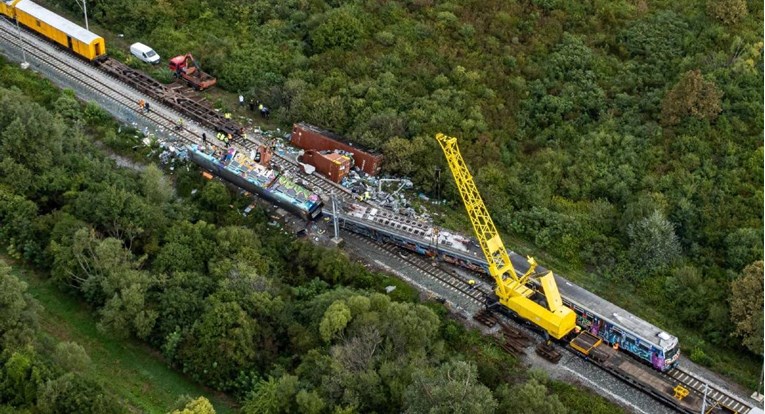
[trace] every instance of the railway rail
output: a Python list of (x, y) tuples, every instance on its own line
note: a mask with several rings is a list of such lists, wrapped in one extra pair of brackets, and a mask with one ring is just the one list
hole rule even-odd
[[(176, 124), (176, 120), (182, 117), (192, 119), (204, 128), (212, 130), (223, 130), (219, 114), (204, 104), (155, 81), (148, 77), (113, 60), (107, 61), (101, 70), (69, 54), (63, 49), (24, 30), (20, 33), (6, 19), (0, 19), (0, 40), (9, 45), (18, 45), (21, 40), (27, 54), (44, 63), (60, 75), (95, 92), (117, 104), (132, 111), (136, 109), (138, 100), (151, 96), (153, 110), (142, 115), (153, 123), (169, 131), (171, 137), (184, 143), (193, 143), (199, 140), (198, 132), (185, 128), (177, 133), (171, 132)], [(428, 260), (412, 255), (404, 256), (400, 254), (400, 248), (391, 244), (377, 244), (358, 235), (351, 236), (383, 250), (414, 267), (446, 288), (453, 290), (470, 301), (482, 305), (490, 289), (485, 286), (472, 287), (456, 275), (434, 266)], [(671, 380), (686, 387), (696, 394), (706, 395), (710, 405), (715, 405), (726, 411), (744, 414), (763, 413), (760, 408), (742, 400), (726, 390), (681, 368), (676, 368), (664, 374)], [(343, 200), (356, 202), (351, 192), (341, 186), (316, 176), (301, 174), (297, 161), (276, 153), (274, 157), (279, 167), (299, 177), (298, 182), (304, 185), (309, 184), (321, 190), (325, 195), (334, 194)], [(263, 144), (265, 136), (251, 137), (241, 143), (245, 148), (251, 149)], [(225, 128), (233, 129), (237, 127), (232, 123)]]
[[(224, 118), (210, 107), (177, 91), (173, 87), (161, 84), (152, 78), (113, 59), (107, 59), (99, 67), (93, 66), (70, 54), (59, 46), (42, 39), (25, 29), (21, 29), (21, 36), (13, 25), (5, 19), (0, 19), (0, 40), (7, 44), (18, 44), (20, 38), (25, 50), (28, 55), (45, 64), (59, 75), (94, 92), (131, 111), (136, 111), (139, 99), (149, 100), (152, 110), (139, 114), (158, 126), (167, 130), (171, 141), (179, 141), (184, 144), (196, 143), (200, 140), (199, 133), (187, 126), (176, 132), (177, 120), (183, 118), (195, 122), (203, 129), (208, 129), (210, 140), (214, 140), (214, 131), (225, 128), (239, 132), (240, 128), (235, 122)], [(297, 177), (299, 184), (318, 189), (327, 197), (333, 193), (342, 200), (355, 201), (350, 191), (341, 186), (316, 176), (303, 174), (296, 160), (279, 154), (274, 154), (274, 158), (281, 169)], [(250, 136), (240, 144), (246, 149), (253, 149), (264, 143), (264, 137), (260, 135), (261, 140)]]
[(485, 305), (485, 299), (486, 291), (480, 288), (472, 288), (467, 282), (452, 275), (440, 268), (433, 266), (431, 262), (409, 253), (395, 245), (387, 243), (379, 243), (353, 233), (349, 233), (345, 236), (355, 241), (363, 243), (371, 247), (383, 251), (415, 268), (423, 275), (431, 279), (440, 285), (455, 292), (466, 299), (478, 305)]
[(752, 405), (745, 402), (735, 396), (730, 392), (723, 390), (718, 386), (688, 371), (681, 367), (676, 367), (666, 373), (668, 377), (687, 388), (694, 391), (703, 397), (706, 393), (707, 405), (710, 408), (716, 404), (727, 412), (742, 414), (748, 414), (753, 411)]
[[(127, 88), (118, 88), (114, 86), (115, 80), (108, 77), (103, 73), (81, 60), (62, 51), (59, 47), (39, 38), (35, 35), (22, 31), (21, 40), (27, 54), (46, 64), (57, 73), (91, 90), (104, 96), (116, 104), (132, 110), (136, 109), (138, 100), (143, 99), (141, 95), (130, 90), (127, 83), (121, 82)], [(180, 114), (169, 111), (156, 104), (152, 111), (143, 115), (159, 126), (172, 131)], [(17, 29), (10, 24), (6, 19), (0, 19), (0, 40), (9, 44), (18, 44), (19, 40)], [(190, 141), (181, 134), (177, 134), (178, 138)]]

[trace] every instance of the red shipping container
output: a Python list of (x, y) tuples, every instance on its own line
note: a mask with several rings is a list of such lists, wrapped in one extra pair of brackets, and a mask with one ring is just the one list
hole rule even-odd
[(383, 160), (383, 156), (361, 147), (343, 142), (341, 137), (333, 133), (305, 123), (294, 124), (291, 137), (292, 144), (300, 148), (308, 150), (327, 151), (340, 150), (353, 154), (354, 165), (369, 175), (376, 175), (380, 173)]
[(334, 182), (339, 184), (351, 169), (351, 161), (349, 157), (336, 153), (322, 154), (314, 150), (307, 150), (302, 156), (300, 161), (315, 166), (316, 170), (324, 175)]

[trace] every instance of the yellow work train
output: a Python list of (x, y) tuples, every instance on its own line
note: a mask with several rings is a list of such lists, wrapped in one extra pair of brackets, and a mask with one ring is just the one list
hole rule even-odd
[(90, 61), (99, 60), (106, 57), (106, 51), (105, 42), (103, 38), (29, 0), (0, 0), (0, 13), (13, 20), (17, 19), (20, 24), (38, 33), (44, 37), (65, 47), (77, 55)]

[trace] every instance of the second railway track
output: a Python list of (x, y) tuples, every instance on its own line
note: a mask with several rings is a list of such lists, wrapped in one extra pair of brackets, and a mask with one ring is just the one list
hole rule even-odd
[[(24, 29), (20, 31), (4, 18), (0, 18), (0, 40), (9, 45), (19, 45), (20, 40), (26, 54), (68, 80), (106, 98), (115, 104), (144, 118), (165, 131), (170, 141), (179, 141), (184, 144), (200, 143), (199, 133), (186, 127), (179, 131), (174, 131), (178, 118), (186, 118), (186, 114), (167, 107), (157, 100), (150, 101), (152, 110), (141, 114), (137, 110), (137, 104), (140, 99), (148, 100), (146, 94), (135, 90), (134, 86), (142, 82), (134, 78), (134, 73), (128, 81), (121, 80), (113, 76), (115, 71), (110, 71), (112, 75), (70, 54), (59, 46), (51, 43)], [(275, 154), (274, 158), (281, 169), (286, 171), (307, 186), (319, 190), (326, 199), (332, 193), (346, 201), (353, 201), (352, 193), (343, 187), (315, 176), (300, 173), (298, 164), (288, 156)], [(251, 149), (263, 144), (263, 136), (260, 141), (253, 136), (240, 144), (246, 149)], [(202, 130), (207, 130), (212, 141), (214, 125), (193, 121)], [(113, 61), (107, 65), (120, 66), (119, 62)], [(148, 88), (156, 89), (157, 85), (147, 84)]]
[[(60, 75), (105, 97), (118, 105), (131, 110), (135, 110), (138, 100), (143, 98), (143, 96), (129, 88), (126, 83), (122, 89), (114, 86), (115, 79), (110, 77), (105, 73), (75, 57), (63, 51), (58, 47), (23, 30), (20, 37), (26, 53), (48, 66)], [(154, 110), (143, 116), (162, 128), (172, 129), (175, 124), (174, 120), (182, 114), (168, 111), (155, 103)], [(19, 35), (16, 28), (11, 25), (6, 19), (0, 19), (0, 39), (8, 44), (19, 44)], [(175, 136), (190, 142), (181, 133)]]
[(376, 242), (353, 233), (347, 233), (346, 237), (355, 241), (385, 252), (403, 262), (413, 267), (420, 273), (431, 280), (465, 298), (474, 304), (481, 305), (485, 304), (485, 298), (486, 292), (478, 288), (473, 288), (463, 280), (458, 278), (439, 268), (434, 266), (428, 261), (409, 253), (402, 254), (402, 249), (392, 244)]

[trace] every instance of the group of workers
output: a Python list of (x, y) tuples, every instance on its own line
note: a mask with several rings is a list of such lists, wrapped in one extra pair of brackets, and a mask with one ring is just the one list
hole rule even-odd
[[(250, 98), (248, 104), (250, 111), (255, 111), (256, 105), (259, 112), (260, 112), (261, 118), (265, 119), (269, 119), (270, 112), (269, 108), (264, 105), (260, 100), (255, 100), (254, 98)], [(239, 105), (244, 107), (245, 101), (245, 97), (241, 94), (239, 96)]]
[[(251, 110), (254, 110), (256, 103), (262, 118), (268, 118), (270, 113), (269, 109), (262, 104), (259, 100), (250, 99), (249, 106)], [(225, 134), (221, 132), (217, 132), (216, 137), (220, 142), (224, 143), (227, 147), (233, 144), (234, 137), (231, 133)], [(138, 102), (139, 112), (144, 113), (150, 112), (150, 103), (141, 98)], [(179, 118), (174, 128), (175, 130), (179, 131), (183, 130), (184, 122), (182, 118)], [(239, 102), (240, 106), (244, 106), (244, 96), (239, 94)], [(243, 129), (239, 132), (245, 142), (247, 139), (247, 135)], [(202, 140), (205, 145), (207, 144), (207, 138), (206, 133), (202, 132)], [(229, 112), (225, 112), (224, 117), (226, 119), (231, 119), (233, 115)]]
[(138, 104), (139, 108), (139, 112), (143, 113), (146, 112), (146, 113), (150, 112), (150, 106), (149, 102), (148, 102), (143, 99), (139, 99)]
[(225, 134), (221, 132), (217, 132), (216, 135), (216, 139), (219, 141), (224, 143), (227, 148), (230, 144), (233, 144), (234, 137), (231, 133)]

